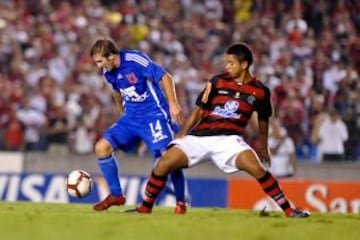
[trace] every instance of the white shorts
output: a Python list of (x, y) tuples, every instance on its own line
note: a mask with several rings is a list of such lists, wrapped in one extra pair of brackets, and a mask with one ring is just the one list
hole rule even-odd
[(211, 161), (221, 170), (226, 173), (230, 173), (235, 172), (241, 170), (236, 167), (235, 162), (237, 155), (246, 150), (251, 150), (257, 156), (254, 151), (244, 140), (241, 136), (232, 135), (228, 136), (200, 136), (187, 135), (181, 138), (173, 140), (170, 144), (174, 145), (183, 151), (187, 155), (188, 159), (188, 167), (191, 167), (205, 161)]

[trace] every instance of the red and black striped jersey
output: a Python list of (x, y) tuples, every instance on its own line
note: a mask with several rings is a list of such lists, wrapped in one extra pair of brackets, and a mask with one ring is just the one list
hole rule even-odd
[(198, 96), (196, 104), (203, 109), (201, 119), (199, 122), (191, 132), (190, 135), (202, 136), (225, 135), (242, 135), (253, 112), (256, 111), (260, 119), (268, 120), (272, 113), (272, 109), (270, 99), (270, 89), (255, 78), (252, 78), (250, 82), (244, 83), (237, 82), (227, 74), (222, 74), (213, 77), (210, 81), (211, 85), (211, 89), (206, 102), (203, 102), (203, 97), (205, 90)]

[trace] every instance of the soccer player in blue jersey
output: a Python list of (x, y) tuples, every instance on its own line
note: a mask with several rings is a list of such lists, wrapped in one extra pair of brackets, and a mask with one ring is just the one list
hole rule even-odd
[[(118, 50), (116, 45), (113, 40), (107, 37), (103, 37), (96, 40), (92, 46), (90, 52), (91, 56), (98, 68), (102, 69), (107, 82), (113, 87), (113, 96), (120, 111), (121, 115), (115, 124), (110, 127), (99, 141), (95, 144), (95, 152), (98, 159), (98, 165), (110, 189), (110, 194), (102, 201), (94, 205), (94, 210), (101, 211), (105, 210), (114, 205), (123, 205), (126, 200), (121, 188), (119, 178), (119, 167), (114, 152), (119, 149), (125, 152), (131, 151), (136, 144), (140, 141), (144, 141), (155, 159), (159, 159), (179, 129), (178, 124), (182, 123), (184, 119), (181, 109), (176, 97), (174, 83), (171, 75), (151, 59), (143, 52), (135, 50)], [(172, 172), (171, 177), (174, 187), (177, 204), (175, 208), (175, 214), (182, 214), (186, 213), (185, 193), (185, 180), (183, 171), (180, 169)]]

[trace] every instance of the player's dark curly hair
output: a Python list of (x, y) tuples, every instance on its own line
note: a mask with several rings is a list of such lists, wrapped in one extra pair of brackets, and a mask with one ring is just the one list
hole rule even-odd
[(236, 56), (239, 62), (246, 61), (247, 61), (248, 65), (249, 68), (253, 62), (253, 56), (252, 51), (249, 45), (243, 42), (239, 43), (234, 44), (227, 49), (226, 54), (231, 54)]
[(119, 52), (115, 43), (111, 38), (106, 37), (102, 37), (98, 39), (97, 39), (92, 46), (90, 51), (90, 55), (92, 58), (95, 54), (99, 54), (104, 57), (108, 57), (112, 54), (116, 54)]

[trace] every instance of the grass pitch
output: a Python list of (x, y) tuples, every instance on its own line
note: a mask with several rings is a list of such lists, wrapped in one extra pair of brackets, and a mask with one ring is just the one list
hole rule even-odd
[(261, 217), (257, 211), (232, 210), (228, 209), (194, 208), (189, 208), (187, 215), (179, 216), (173, 214), (173, 208), (155, 207), (152, 215), (121, 213), (121, 211), (130, 207), (113, 207), (104, 212), (94, 212), (91, 205), (83, 204), (51, 204), (24, 202), (0, 202), (0, 239), (19, 240), (27, 239), (44, 240), (68, 240), (72, 239), (81, 240), (108, 240), (112, 239), (159, 240), (211, 240), (254, 239), (259, 240), (282, 239), (301, 240), (318, 239), (330, 240), (334, 239), (355, 240), (360, 239), (360, 214), (325, 214), (313, 213), (309, 219), (292, 219), (284, 217), (281, 212), (271, 212), (267, 217)]

